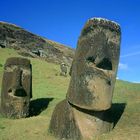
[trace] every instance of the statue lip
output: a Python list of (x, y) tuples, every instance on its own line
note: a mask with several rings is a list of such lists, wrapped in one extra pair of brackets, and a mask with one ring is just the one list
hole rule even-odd
[(27, 95), (23, 87), (19, 87), (17, 88), (10, 88), (8, 91), (9, 95), (15, 98), (23, 98), (27, 96)]

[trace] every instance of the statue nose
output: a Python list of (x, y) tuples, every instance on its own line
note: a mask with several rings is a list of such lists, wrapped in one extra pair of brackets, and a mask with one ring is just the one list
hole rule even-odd
[(20, 68), (16, 68), (13, 75), (13, 84), (11, 88), (10, 88), (8, 92), (9, 92), (10, 95), (18, 97), (23, 97), (27, 96), (27, 94), (22, 85), (22, 70)]

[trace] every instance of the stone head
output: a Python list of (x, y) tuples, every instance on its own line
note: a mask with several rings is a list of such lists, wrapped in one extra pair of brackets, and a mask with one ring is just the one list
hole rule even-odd
[(112, 97), (116, 76), (119, 61), (120, 49), (120, 34), (121, 36), (120, 26), (116, 23), (105, 19), (99, 18), (93, 18), (89, 20), (88, 20), (83, 29), (79, 38), (75, 55), (72, 66), (71, 80), (67, 94), (67, 98), (69, 102), (79, 107), (86, 109), (98, 111), (103, 110), (110, 108), (112, 101)]
[(24, 58), (12, 57), (10, 58), (8, 58), (5, 64), (4, 69), (3, 79), (2, 83), (1, 102), (1, 107), (3, 111), (3, 115), (4, 114), (9, 117), (13, 117), (11, 116), (18, 118), (27, 116), (29, 107), (29, 101), (32, 96), (32, 72), (31, 67), (30, 60)]

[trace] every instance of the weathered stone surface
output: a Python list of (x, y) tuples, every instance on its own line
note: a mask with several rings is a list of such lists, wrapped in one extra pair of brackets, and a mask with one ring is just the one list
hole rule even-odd
[(58, 138), (63, 139), (79, 140), (84, 139), (82, 140), (92, 139), (94, 135), (95, 136), (102, 133), (109, 132), (111, 128), (112, 130), (113, 125), (112, 121), (108, 119), (110, 111), (104, 111), (98, 112), (85, 110), (72, 105), (66, 100), (64, 100), (57, 105), (53, 113), (52, 118), (50, 124), (49, 130), (52, 134)]
[(105, 110), (109, 108), (110, 108), (112, 101), (112, 96), (115, 82), (116, 78), (116, 74), (118, 66), (120, 51), (120, 33), (121, 35), (120, 27), (117, 23), (104, 19), (98, 18), (94, 18), (89, 20), (88, 20), (83, 29), (80, 36), (72, 66), (71, 79), (71, 80), (67, 94), (67, 100), (72, 104), (81, 108), (90, 110), (99, 111)]
[(32, 96), (32, 72), (31, 67), (30, 60), (24, 58), (12, 57), (10, 58), (8, 58), (5, 64), (4, 69), (3, 79), (2, 83), (1, 100), (1, 106), (2, 114), (7, 117), (18, 118), (20, 118), (28, 116), (29, 112), (29, 105), (30, 99)]

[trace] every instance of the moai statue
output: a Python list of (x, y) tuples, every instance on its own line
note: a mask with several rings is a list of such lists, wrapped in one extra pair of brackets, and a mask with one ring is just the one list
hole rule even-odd
[(84, 109), (99, 111), (105, 110), (110, 108), (112, 101), (112, 95), (116, 78), (116, 75), (118, 66), (120, 51), (120, 29), (119, 25), (113, 22), (103, 19), (97, 18), (93, 18), (88, 21), (84, 27), (78, 42), (76, 53), (73, 61), (73, 65), (70, 84), (67, 95), (67, 98), (70, 103)]
[(65, 76), (67, 75), (67, 65), (65, 63), (61, 63), (60, 68), (61, 70), (60, 75)]
[(10, 58), (8, 58), (5, 64), (4, 69), (3, 79), (2, 83), (1, 100), (1, 110), (3, 115), (10, 118), (23, 118), (28, 116), (29, 114), (29, 107), (30, 99), (32, 96), (32, 71), (31, 67), (30, 60), (24, 58), (12, 57)]
[(108, 109), (111, 107), (112, 101), (113, 92), (115, 83), (117, 70), (119, 61), (121, 32), (120, 27), (117, 23), (101, 18), (93, 18), (88, 20), (83, 29), (79, 38), (77, 47), (72, 65), (71, 78), (70, 84), (67, 93), (66, 99), (58, 104), (55, 108), (54, 112), (53, 112), (50, 124), (49, 131), (55, 136), (61, 139), (83, 140), (90, 139), (97, 135), (108, 132), (113, 128), (113, 122), (110, 116), (111, 111)]

